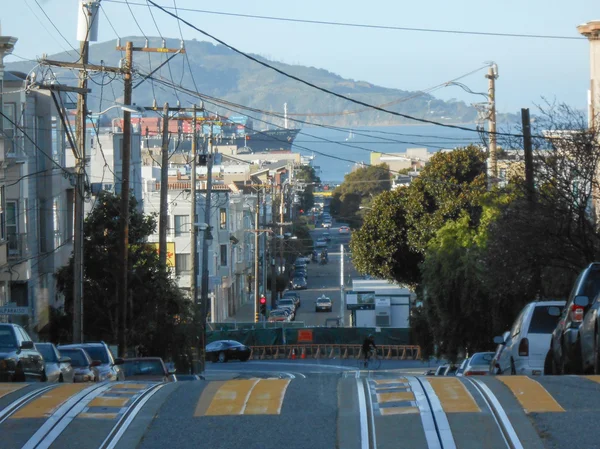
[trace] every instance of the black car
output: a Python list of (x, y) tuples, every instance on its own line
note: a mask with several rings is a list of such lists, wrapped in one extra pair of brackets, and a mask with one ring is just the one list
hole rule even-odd
[(246, 361), (249, 359), (251, 351), (250, 348), (234, 340), (221, 340), (210, 343), (206, 347), (206, 360), (223, 363), (229, 360), (236, 359), (234, 360)]
[(600, 263), (596, 262), (591, 264), (582, 271), (576, 280), (563, 310), (558, 319), (558, 323), (551, 336), (551, 344), (546, 363), (553, 374), (582, 374), (582, 359), (579, 329), (587, 312), (590, 308), (592, 301), (600, 291)]
[(45, 364), (44, 360), (40, 352), (35, 349), (33, 342), (27, 333), (22, 327), (15, 324), (0, 324), (0, 381), (5, 382), (46, 381)]

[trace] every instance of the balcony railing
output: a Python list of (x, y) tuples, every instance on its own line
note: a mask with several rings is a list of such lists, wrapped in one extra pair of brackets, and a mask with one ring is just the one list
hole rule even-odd
[(28, 256), (29, 252), (27, 238), (27, 233), (8, 233), (8, 258), (12, 260), (22, 258)]

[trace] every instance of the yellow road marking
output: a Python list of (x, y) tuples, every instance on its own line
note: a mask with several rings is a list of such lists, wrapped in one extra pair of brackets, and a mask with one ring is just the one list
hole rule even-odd
[(600, 383), (600, 375), (588, 375), (584, 376), (581, 376), (589, 380), (593, 381), (597, 383)]
[(548, 392), (541, 384), (525, 376), (497, 376), (497, 379), (504, 383), (512, 392), (523, 407), (526, 413), (537, 412), (562, 412), (566, 411), (560, 405)]
[(125, 383), (121, 383), (123, 384), (118, 384), (112, 387), (111, 389), (135, 389), (140, 390), (145, 389), (149, 387), (150, 386), (146, 384), (142, 384), (130, 383), (131, 384)]
[(389, 415), (410, 414), (414, 414), (419, 413), (419, 409), (416, 407), (389, 407), (385, 408), (380, 408), (380, 413), (383, 415)]
[(252, 390), (243, 413), (247, 415), (260, 414), (266, 414), (275, 415), (280, 414), (281, 409), (286, 390), (290, 382), (290, 379), (269, 379), (267, 380), (261, 380)]
[(9, 394), (25, 387), (28, 384), (0, 384), (0, 398), (1, 398)]
[(200, 397), (197, 404), (194, 414), (195, 417), (204, 416), (210, 405), (212, 400), (217, 392), (225, 383), (225, 381), (212, 381), (204, 388)]
[(390, 385), (388, 386), (376, 386), (375, 389), (376, 392), (385, 392), (389, 390), (405, 389), (409, 389), (409, 385), (404, 385), (398, 386)]
[(403, 392), (381, 393), (377, 393), (377, 401), (380, 403), (390, 402), (407, 401), (411, 401), (415, 399), (412, 391), (406, 391), (408, 392)]
[(70, 384), (68, 385), (62, 385), (50, 390), (18, 411), (11, 417), (12, 419), (23, 418), (42, 418), (50, 416), (58, 407), (72, 396), (90, 386), (86, 384)]
[(392, 384), (401, 383), (406, 383), (406, 378), (402, 377), (401, 378), (393, 379), (386, 379), (374, 380), (373, 382), (378, 385)]
[(481, 410), (470, 393), (459, 379), (455, 378), (429, 378), (428, 381), (431, 385), (439, 399), (445, 413), (461, 412), (480, 412)]
[(125, 397), (126, 398), (114, 397), (96, 397), (89, 403), (88, 407), (121, 407), (125, 405), (131, 398)]
[(119, 415), (116, 413), (80, 413), (77, 418), (94, 419), (115, 419)]
[(257, 378), (253, 380), (234, 380), (226, 381), (216, 392), (212, 401), (205, 414), (208, 416), (231, 415), (238, 415), (242, 413), (245, 408), (253, 388), (254, 388), (259, 381)]

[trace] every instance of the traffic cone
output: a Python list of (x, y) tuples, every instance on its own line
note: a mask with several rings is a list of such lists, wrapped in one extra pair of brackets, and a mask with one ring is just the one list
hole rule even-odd
[(305, 349), (306, 348), (303, 348), (301, 356), (301, 359), (305, 359), (306, 358)]
[(291, 359), (294, 360), (296, 359), (296, 356), (295, 349), (292, 349), (292, 354)]

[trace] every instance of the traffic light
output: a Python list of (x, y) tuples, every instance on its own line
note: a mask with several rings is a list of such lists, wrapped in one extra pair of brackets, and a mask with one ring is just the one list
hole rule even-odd
[(263, 294), (260, 298), (259, 302), (260, 306), (259, 311), (260, 309), (260, 314), (267, 316), (266, 315), (266, 298)]

